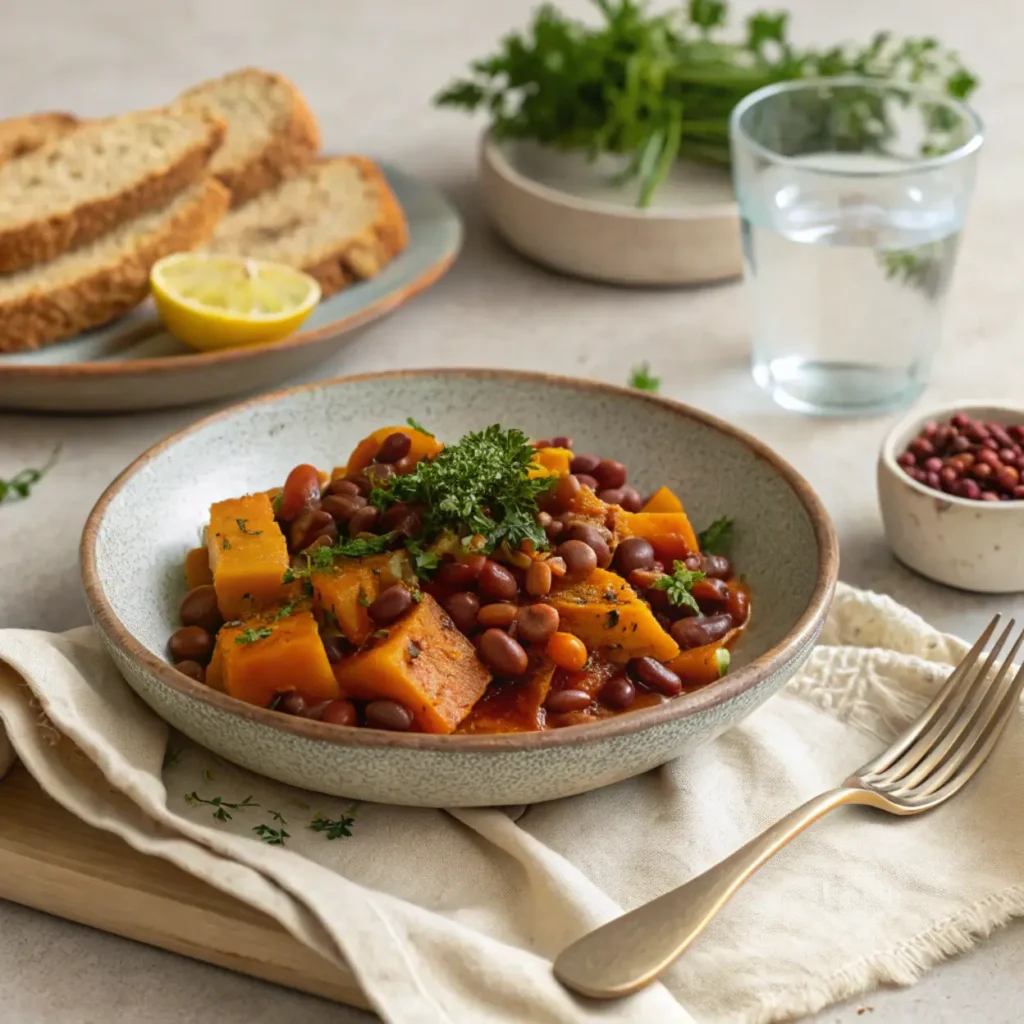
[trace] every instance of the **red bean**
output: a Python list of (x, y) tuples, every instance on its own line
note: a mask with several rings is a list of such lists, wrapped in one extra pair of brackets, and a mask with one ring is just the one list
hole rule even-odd
[(625, 490), (622, 488), (604, 489), (598, 491), (597, 496), (600, 500), (610, 505), (622, 506), (625, 499)]
[(418, 464), (418, 460), (411, 455), (407, 455), (393, 464), (396, 475), (401, 476), (405, 476), (414, 472)]
[(559, 630), (560, 618), (558, 611), (549, 605), (541, 604), (523, 606), (519, 611), (517, 623), (517, 636), (529, 643), (542, 644), (547, 642), (553, 634)]
[(549, 521), (544, 527), (545, 533), (549, 540), (553, 541), (564, 533), (565, 529), (565, 523), (560, 519), (553, 519), (549, 517)]
[(324, 712), (331, 701), (320, 701), (306, 707), (301, 713), (301, 717), (317, 721), (321, 720)]
[(553, 447), (551, 441), (547, 439), (539, 439), (531, 441), (531, 446), (537, 450)]
[(1024, 500), (1024, 486), (1019, 486), (1014, 489), (1013, 496), (1013, 500)]
[(527, 593), (534, 597), (544, 597), (550, 592), (552, 584), (552, 575), (551, 568), (543, 561), (533, 561), (527, 571), (525, 585)]
[(592, 454), (579, 454), (574, 456), (569, 467), (570, 472), (575, 475), (584, 474), (592, 477), (596, 469), (601, 461), (600, 457)]
[(730, 593), (724, 609), (731, 617), (736, 625), (743, 625), (747, 621), (750, 611), (750, 600), (746, 590), (730, 589)]
[(212, 655), (214, 644), (214, 637), (205, 629), (196, 625), (188, 625), (182, 627), (172, 634), (168, 642), (168, 646), (171, 657), (175, 662), (192, 661), (205, 665)]
[(650, 570), (655, 561), (655, 554), (653, 546), (644, 538), (634, 537), (622, 541), (616, 548), (614, 558), (615, 569), (621, 574), (627, 576), (632, 572), (638, 570)]
[(974, 480), (968, 479), (962, 479), (955, 486), (954, 492), (957, 496), (971, 500), (979, 500), (981, 493), (981, 488)]
[(395, 432), (386, 437), (378, 450), (375, 460), (378, 464), (393, 464), (407, 456), (411, 448), (412, 442), (411, 438), (407, 433)]
[(983, 492), (980, 497), (982, 501), (997, 502), (1001, 500), (1000, 495), (995, 492)]
[(354, 727), (358, 725), (358, 715), (355, 707), (348, 699), (338, 699), (328, 702), (323, 709), (320, 718), (326, 723), (339, 726)]
[(703, 612), (713, 612), (717, 610), (729, 600), (730, 590), (723, 580), (715, 578), (707, 578), (693, 584), (690, 591)]
[(480, 627), (506, 629), (516, 620), (519, 611), (516, 605), (506, 602), (497, 602), (481, 607), (477, 615), (477, 623)]
[(701, 557), (700, 568), (708, 577), (723, 579), (727, 580), (732, 578), (733, 574), (733, 568), (728, 558), (723, 555), (705, 555)]
[(649, 687), (666, 696), (673, 697), (679, 694), (682, 690), (682, 683), (678, 675), (666, 666), (650, 657), (643, 657), (632, 660), (629, 664), (631, 669), (642, 682)]
[(951, 417), (951, 424), (958, 429), (962, 429), (970, 423), (970, 418), (966, 413), (958, 412)]
[(435, 580), (438, 585), (446, 588), (459, 589), (467, 587), (473, 584), (479, 576), (485, 560), (482, 556), (475, 556), (479, 561), (450, 561), (442, 563), (435, 576)]
[[(321, 508), (301, 514), (291, 525), (289, 532), (289, 550), (294, 552), (306, 550), (315, 540), (322, 536), (327, 536), (331, 543), (337, 540), (338, 535), (337, 526), (334, 519), (330, 513)], [(348, 499), (336, 498), (331, 498), (330, 501), (338, 502)]]
[(571, 473), (560, 478), (554, 490), (553, 498), (555, 506), (559, 509), (565, 510), (571, 507), (581, 488), (579, 480)]
[(364, 505), (356, 510), (348, 521), (348, 533), (351, 538), (363, 533), (371, 533), (375, 531), (380, 517), (379, 509), (370, 505)]
[(556, 551), (556, 555), (564, 560), (567, 568), (566, 578), (572, 581), (578, 581), (586, 578), (597, 568), (598, 556), (591, 546), (580, 540), (568, 540), (559, 545)]
[(282, 522), (292, 522), (305, 512), (315, 507), (321, 494), (319, 473), (315, 466), (302, 464), (295, 467), (289, 474), (281, 491), (277, 514), (277, 519)]
[(404, 583), (395, 583), (382, 592), (370, 605), (367, 611), (372, 621), (378, 625), (385, 626), (395, 622), (407, 613), (413, 604), (412, 594)]
[(523, 647), (502, 630), (492, 628), (485, 631), (481, 636), (479, 649), (482, 660), (499, 676), (517, 676), (526, 671), (528, 664), (528, 657)]
[(219, 610), (215, 588), (211, 585), (201, 585), (188, 592), (182, 600), (180, 605), (179, 616), (183, 625), (192, 625), (201, 627), (211, 633), (216, 633), (224, 621)]
[(410, 711), (403, 705), (393, 700), (381, 699), (367, 703), (365, 710), (365, 722), (367, 727), (391, 731), (408, 731), (413, 723), (413, 717)]
[(497, 601), (510, 601), (515, 599), (518, 589), (515, 578), (509, 570), (491, 559), (487, 559), (481, 569), (478, 579), (478, 586), (482, 595)]
[(321, 640), (329, 662), (333, 664), (340, 662), (346, 653), (346, 643), (341, 637), (333, 635), (322, 636)]
[(579, 523), (571, 526), (569, 532), (570, 539), (581, 541), (593, 549), (597, 558), (597, 567), (606, 568), (611, 564), (612, 556), (608, 543), (600, 531), (595, 527)]
[(340, 477), (332, 479), (322, 493), (326, 496), (359, 496), (361, 492), (358, 484), (352, 480)]
[(1003, 466), (996, 475), (997, 482), (1000, 488), (1011, 494), (1020, 482), (1020, 473), (1015, 467)]
[(290, 715), (297, 716), (302, 715), (307, 707), (307, 702), (302, 695), (295, 691), (291, 691), (281, 695), (281, 699), (276, 708), (279, 712)]
[(905, 451), (898, 456), (896, 461), (902, 468), (913, 468), (916, 464), (916, 457), (910, 451)]
[(564, 713), (588, 709), (593, 703), (591, 696), (586, 691), (575, 689), (564, 689), (549, 693), (545, 701), (545, 708), (552, 713)]
[(331, 515), (339, 525), (347, 523), (351, 520), (356, 511), (367, 506), (367, 499), (360, 495), (344, 494), (342, 495), (329, 495), (323, 498), (321, 505), (321, 510)]
[(462, 632), (468, 634), (473, 632), (477, 625), (477, 618), (480, 608), (480, 600), (475, 594), (467, 592), (460, 592), (451, 595), (443, 601), (443, 605), (458, 629)]
[(680, 619), (671, 626), (671, 635), (681, 649), (686, 650), (712, 643), (724, 637), (733, 627), (733, 618), (727, 614), (705, 617), (695, 617)]
[(420, 515), (414, 511), (408, 511), (403, 515), (392, 520), (390, 526), (390, 530), (400, 537), (410, 538), (418, 536), (422, 530), (422, 521)]
[(551, 439), (551, 447), (562, 448), (572, 450), (574, 445), (571, 437), (564, 435), (557, 435)]
[(640, 511), (643, 507), (644, 501), (639, 491), (634, 487), (629, 484), (621, 488), (622, 494), (622, 500), (620, 504), (626, 511), (635, 513)]
[(576, 473), (576, 478), (582, 487), (586, 487), (596, 493), (600, 488), (596, 478), (588, 474)]
[(200, 663), (190, 660), (184, 660), (177, 663), (175, 667), (178, 671), (201, 683), (205, 682), (205, 669)]
[(623, 671), (615, 675), (605, 683), (600, 692), (600, 699), (602, 703), (621, 710), (627, 709), (635, 703), (636, 697), (636, 688)]
[(602, 489), (614, 489), (623, 487), (627, 479), (627, 469), (621, 462), (609, 459), (602, 459), (592, 474)]

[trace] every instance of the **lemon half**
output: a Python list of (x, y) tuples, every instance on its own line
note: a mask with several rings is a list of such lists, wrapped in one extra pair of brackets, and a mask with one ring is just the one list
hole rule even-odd
[(150, 282), (157, 309), (167, 329), (182, 341), (195, 349), (207, 351), (272, 342), (290, 335), (304, 322), (321, 298), (321, 289), (316, 280), (303, 272), (283, 264), (227, 255), (180, 253), (161, 258), (151, 269)]

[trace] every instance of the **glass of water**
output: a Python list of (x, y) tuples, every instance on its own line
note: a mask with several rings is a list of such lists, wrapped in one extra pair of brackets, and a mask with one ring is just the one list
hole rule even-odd
[(746, 280), (753, 312), (753, 374), (758, 383), (786, 408), (818, 415), (875, 414), (910, 404), (924, 390), (939, 343), (943, 305), (950, 283), (982, 138), (981, 120), (968, 108), (949, 97), (878, 79), (834, 78), (786, 82), (754, 92), (735, 108), (730, 121), (734, 179), (741, 217)]

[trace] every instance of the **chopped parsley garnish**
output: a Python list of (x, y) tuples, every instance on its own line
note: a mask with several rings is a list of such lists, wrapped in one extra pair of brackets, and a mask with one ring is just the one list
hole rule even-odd
[(390, 631), (386, 629), (379, 629), (372, 634), (373, 638), (380, 640), (384, 640), (388, 639), (390, 635)]
[(321, 546), (305, 551), (306, 569), (292, 567), (286, 570), (283, 577), (283, 583), (290, 583), (297, 579), (307, 579), (313, 571), (326, 571), (332, 569), (335, 559), (342, 558), (359, 559), (386, 552), (395, 539), (395, 533), (389, 533), (374, 537), (342, 538), (334, 546)]
[(269, 845), (285, 845), (285, 840), (291, 838), (289, 833), (283, 828), (275, 829), (265, 824), (261, 824), (253, 827), (252, 831), (254, 831), (261, 840)]
[(275, 621), (278, 621), (291, 615), (294, 612), (296, 601), (289, 601), (281, 606), (276, 613), (274, 617)]
[(263, 531), (259, 530), (248, 530), (247, 525), (248, 519), (242, 518), (235, 518), (240, 531), (244, 534), (255, 536), (261, 535)]
[(57, 462), (62, 446), (58, 444), (53, 450), (45, 464), (39, 468), (29, 468), (21, 470), (9, 480), (0, 479), (0, 503), (12, 495), (21, 499), (27, 499), (31, 493), (31, 488), (41, 480)]
[(436, 552), (424, 550), (419, 541), (410, 539), (406, 541), (405, 546), (411, 556), (414, 570), (417, 576), (427, 579), (440, 566), (440, 559)]
[(225, 536), (222, 541), (222, 550), (231, 550), (231, 545), (229, 539)]
[(714, 520), (711, 525), (698, 534), (698, 542), (702, 551), (706, 554), (725, 555), (732, 543), (734, 526), (734, 521), (729, 517), (723, 516)]
[(317, 811), (309, 825), (310, 830), (325, 833), (328, 840), (351, 836), (355, 821), (356, 803), (348, 809), (348, 813), (335, 820), (324, 817), (321, 812)]
[(529, 478), (529, 470), (536, 453), (525, 434), (518, 430), (494, 425), (482, 431), (468, 434), (455, 444), (446, 447), (432, 460), (421, 460), (413, 473), (392, 478), (371, 493), (370, 502), (383, 511), (396, 502), (424, 505), (424, 535), (429, 541), (445, 530), (451, 530), (464, 538), (480, 535), (484, 540), (481, 550), (487, 554), (505, 542), (514, 550), (525, 540), (531, 540), (538, 549), (548, 547), (545, 531), (537, 522), (538, 498), (556, 482), (546, 477)]
[(412, 599), (415, 604), (420, 604), (423, 599), (423, 590), (416, 589), (411, 591), (411, 595)]
[(690, 591), (695, 583), (705, 578), (705, 574), (700, 571), (689, 570), (682, 561), (674, 561), (673, 572), (662, 576), (652, 584), (652, 589), (665, 591), (670, 603), (677, 606), (691, 608), (696, 614), (700, 612), (699, 606)]
[(407, 653), (410, 660), (416, 660), (422, 652), (421, 646), (414, 640), (410, 640), (407, 645)]
[(360, 585), (358, 592), (358, 603), (361, 607), (368, 608), (372, 603), (369, 599), (363, 587)]
[(433, 438), (435, 436), (432, 432), (428, 430), (412, 417), (410, 415), (406, 421), (409, 426), (420, 433)]
[(661, 379), (651, 375), (649, 364), (645, 362), (632, 369), (628, 383), (630, 388), (654, 394), (659, 392), (661, 384)]
[(248, 628), (235, 638), (235, 643), (241, 645), (251, 644), (263, 639), (268, 638), (272, 633), (272, 629), (264, 626), (259, 628)]

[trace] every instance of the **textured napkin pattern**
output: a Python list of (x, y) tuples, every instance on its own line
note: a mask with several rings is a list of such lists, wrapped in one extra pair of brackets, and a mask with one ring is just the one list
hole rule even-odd
[[(549, 959), (583, 931), (702, 872), (802, 801), (837, 783), (876, 752), (917, 714), (965, 649), (889, 599), (840, 587), (818, 650), (782, 693), (726, 735), (654, 772), (590, 794), (522, 809), (438, 811), (363, 805), (355, 809), (350, 838), (312, 829), (316, 815), (337, 821), (353, 812), (349, 802), (296, 790), (242, 771), (173, 734), (132, 694), (87, 628), (60, 635), (20, 630), (0, 631), (0, 717), (10, 744), (45, 790), (78, 816), (268, 912), (303, 943), (334, 963), (348, 962), (379, 1014), (396, 1023), (670, 1021), (741, 1024), (786, 1020), (886, 982), (906, 984), (1024, 910), (1024, 816), (1017, 813), (1024, 790), (1024, 731), (1017, 720), (980, 776), (951, 804), (921, 818), (897, 820), (869, 810), (839, 810), (805, 834), (755, 876), (658, 986), (617, 1004), (575, 1000), (551, 979)], [(0, 729), (0, 775), (10, 756)]]

